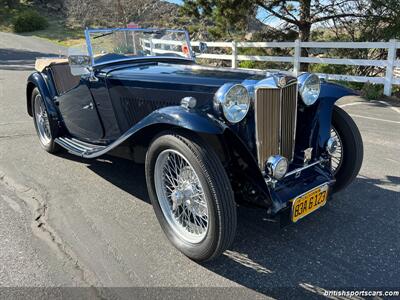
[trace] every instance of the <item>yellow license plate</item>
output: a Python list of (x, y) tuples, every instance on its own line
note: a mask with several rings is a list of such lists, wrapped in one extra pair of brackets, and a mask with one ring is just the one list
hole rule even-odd
[(326, 203), (328, 191), (328, 185), (323, 185), (295, 198), (292, 205), (292, 222), (296, 222), (300, 219), (306, 216), (322, 206), (324, 206)]

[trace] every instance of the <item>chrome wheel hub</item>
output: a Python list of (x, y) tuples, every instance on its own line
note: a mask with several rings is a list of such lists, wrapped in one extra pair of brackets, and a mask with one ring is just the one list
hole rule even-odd
[(174, 211), (182, 204), (184, 200), (184, 196), (182, 192), (178, 190), (175, 190), (175, 191), (171, 193), (172, 207), (172, 208)]
[(199, 243), (205, 238), (208, 228), (208, 206), (202, 186), (198, 177), (194, 169), (185, 157), (175, 150), (169, 149), (160, 153), (156, 161), (154, 175), (156, 192), (160, 206), (165, 218), (170, 226), (176, 234), (186, 241), (192, 243)]

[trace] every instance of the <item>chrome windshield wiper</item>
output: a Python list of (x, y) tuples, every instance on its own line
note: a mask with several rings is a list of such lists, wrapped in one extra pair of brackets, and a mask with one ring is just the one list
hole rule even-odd
[(111, 32), (104, 33), (100, 35), (93, 37), (93, 39), (96, 39), (102, 37), (107, 36), (115, 32), (113, 31), (109, 31)]

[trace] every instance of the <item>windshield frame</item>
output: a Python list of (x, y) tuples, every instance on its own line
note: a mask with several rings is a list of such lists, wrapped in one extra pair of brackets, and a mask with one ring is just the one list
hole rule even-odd
[[(189, 57), (185, 58), (186, 57), (179, 58), (175, 56), (171, 56), (170, 58), (186, 60), (195, 61), (195, 54), (193, 51), (190, 41), (189, 33), (185, 30), (179, 29), (170, 29), (148, 28), (111, 28), (89, 29), (89, 28), (84, 31), (87, 48), (88, 54), (90, 56), (90, 60), (93, 68), (100, 65), (109, 64), (115, 62), (127, 61), (134, 60), (140, 60), (152, 58), (158, 58), (161, 56), (153, 56), (133, 57), (111, 60), (113, 61), (104, 62), (95, 64), (92, 46), (91, 41), (91, 33), (104, 33), (116, 31), (127, 31), (146, 32), (150, 32), (148, 33), (154, 32), (163, 31), (179, 33), (183, 33), (186, 38), (186, 42), (189, 49)], [(162, 56), (162, 58), (169, 58), (168, 56)]]

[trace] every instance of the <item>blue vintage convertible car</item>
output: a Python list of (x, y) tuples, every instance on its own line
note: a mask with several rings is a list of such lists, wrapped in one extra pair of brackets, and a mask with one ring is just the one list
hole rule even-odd
[[(285, 73), (256, 72), (207, 67), (198, 65), (186, 31), (180, 30), (125, 29), (94, 29), (85, 31), (86, 47), (70, 49), (68, 59), (45, 58), (36, 60), (36, 71), (28, 79), (26, 92), (28, 114), (33, 118), (41, 146), (52, 154), (63, 148), (75, 155), (91, 159), (107, 154), (124, 156), (145, 164), (145, 173), (149, 195), (159, 222), (172, 244), (189, 257), (197, 261), (203, 261), (216, 257), (229, 247), (235, 236), (237, 217), (236, 207), (238, 203), (252, 204), (264, 209), (269, 216), (279, 216), (284, 224), (294, 223), (324, 205), (334, 193), (346, 187), (358, 174), (363, 160), (363, 143), (359, 132), (351, 117), (334, 103), (340, 98), (353, 93), (350, 89), (321, 80), (314, 74), (305, 73), (295, 76)], [(206, 44), (199, 43), (200, 52), (206, 51)]]

